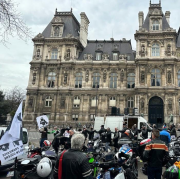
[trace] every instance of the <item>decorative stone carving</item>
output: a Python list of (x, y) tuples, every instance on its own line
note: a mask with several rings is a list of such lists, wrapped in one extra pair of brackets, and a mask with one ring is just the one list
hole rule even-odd
[(91, 54), (84, 54), (84, 59), (87, 61), (92, 61), (93, 59), (93, 55)]
[(168, 83), (172, 83), (172, 76), (171, 71), (168, 71), (167, 75), (167, 79)]
[(141, 71), (141, 75), (140, 80), (141, 83), (145, 83), (145, 72), (143, 71)]
[(85, 81), (88, 82), (89, 80), (89, 70), (86, 70), (85, 77)]
[(35, 38), (41, 39), (45, 37), (41, 34), (43, 33), (39, 33), (36, 37), (35, 35)]
[(123, 82), (124, 78), (124, 69), (121, 69), (120, 78), (121, 82)]
[(102, 57), (103, 61), (108, 61), (109, 59), (109, 55), (107, 54), (103, 54)]
[(141, 99), (140, 102), (140, 109), (143, 114), (144, 111), (144, 99)]
[(62, 22), (62, 20), (59, 16), (55, 16), (54, 21), (55, 22)]
[(66, 51), (64, 58), (66, 60), (70, 60), (71, 58), (71, 50), (68, 48)]
[(172, 104), (173, 100), (172, 99), (168, 99), (168, 111), (172, 111)]
[(36, 72), (33, 72), (32, 84), (34, 85), (36, 81)]
[(30, 97), (28, 101), (28, 106), (31, 107), (33, 106), (33, 97)]
[(64, 75), (64, 85), (68, 84), (67, 83), (68, 74), (66, 72)]
[(139, 55), (142, 57), (144, 57), (148, 54), (147, 53), (144, 43), (141, 47), (141, 51), (139, 51)]
[(107, 72), (107, 70), (105, 68), (103, 71), (103, 81), (106, 82)]
[(65, 108), (65, 98), (62, 98), (60, 103), (60, 107), (63, 108)]
[(127, 55), (124, 55), (120, 54), (119, 57), (120, 61), (126, 61), (127, 59)]

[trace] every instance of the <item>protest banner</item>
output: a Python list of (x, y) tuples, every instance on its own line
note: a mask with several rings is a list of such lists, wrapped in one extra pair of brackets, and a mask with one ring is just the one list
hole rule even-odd
[(22, 125), (22, 101), (18, 108), (14, 116), (14, 117), (9, 125), (6, 130), (6, 131), (2, 137), (0, 141), (0, 159), (2, 164), (3, 164), (8, 161), (15, 158), (16, 157), (23, 154), (23, 145), (22, 138), (23, 140)]
[(49, 120), (47, 116), (45, 115), (43, 115), (36, 118), (36, 119), (39, 129), (41, 129), (45, 127), (49, 124)]

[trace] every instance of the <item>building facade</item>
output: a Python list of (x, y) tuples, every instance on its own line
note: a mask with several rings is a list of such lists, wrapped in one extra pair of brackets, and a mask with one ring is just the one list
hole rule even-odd
[(40, 115), (46, 114), (52, 123), (57, 123), (64, 121), (89, 121), (94, 119), (94, 116), (103, 116), (110, 115), (112, 107), (116, 107), (120, 109), (119, 114), (124, 114), (124, 107), (129, 109), (129, 114), (133, 114), (133, 109), (137, 108), (140, 114), (144, 116), (150, 123), (158, 123), (169, 122), (171, 115), (175, 123), (180, 121), (179, 116), (180, 110), (180, 34), (170, 27), (170, 11), (162, 13), (161, 1), (157, 4), (152, 4), (150, 0), (149, 11), (144, 21), (144, 13), (139, 11), (139, 29), (135, 32), (136, 47), (136, 51), (132, 51), (131, 41), (124, 38), (121, 40), (115, 40), (112, 38), (109, 40), (87, 40), (88, 32), (89, 20), (85, 13), (81, 13), (81, 22), (79, 23), (72, 12), (55, 12), (54, 17), (42, 33), (38, 34), (33, 40), (34, 44), (34, 51), (31, 63), (24, 115), (24, 121), (31, 123)]

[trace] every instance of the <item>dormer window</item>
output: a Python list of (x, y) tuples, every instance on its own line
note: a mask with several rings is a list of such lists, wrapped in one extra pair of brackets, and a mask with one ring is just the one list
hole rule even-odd
[(158, 21), (156, 20), (154, 20), (153, 25), (153, 29), (154, 31), (159, 30), (159, 25), (160, 25)]
[(114, 61), (118, 61), (118, 53), (117, 52), (113, 52), (113, 59)]
[(54, 37), (59, 37), (60, 28), (58, 26), (54, 28)]
[(102, 56), (101, 52), (97, 52), (96, 55), (96, 60), (98, 61), (102, 60)]

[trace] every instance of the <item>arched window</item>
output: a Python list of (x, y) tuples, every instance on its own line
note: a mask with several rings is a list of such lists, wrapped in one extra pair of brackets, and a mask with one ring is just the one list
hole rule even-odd
[(76, 73), (75, 82), (75, 88), (82, 88), (82, 73)]
[(57, 37), (59, 36), (60, 28), (59, 27), (55, 27), (54, 32), (54, 36)]
[(151, 74), (151, 86), (161, 86), (161, 74), (159, 69), (152, 69)]
[(180, 69), (178, 72), (178, 87), (180, 87)]
[(114, 97), (110, 97), (109, 102), (109, 106), (114, 107), (112, 106), (116, 106), (116, 98)]
[(37, 54), (37, 57), (40, 57), (40, 49), (37, 49), (37, 53), (36, 51)]
[(159, 30), (159, 22), (156, 20), (154, 20), (153, 23), (153, 30)]
[(52, 105), (52, 100), (50, 96), (48, 96), (45, 101), (45, 106), (47, 107), (51, 107)]
[(110, 76), (110, 88), (117, 88), (117, 73), (111, 73)]
[(127, 100), (127, 107), (129, 108), (133, 108), (134, 106), (134, 98), (133, 97), (129, 97)]
[(153, 44), (152, 47), (152, 56), (160, 56), (160, 49), (159, 44)]
[(56, 74), (57, 73), (51, 72), (48, 74), (48, 78), (47, 85), (49, 88), (53, 88), (55, 86)]
[(93, 88), (99, 88), (100, 80), (100, 73), (93, 73)]
[(58, 49), (57, 48), (53, 48), (51, 54), (51, 59), (57, 59), (58, 55)]
[(134, 88), (135, 86), (135, 74), (133, 73), (129, 73), (127, 77), (127, 88)]

